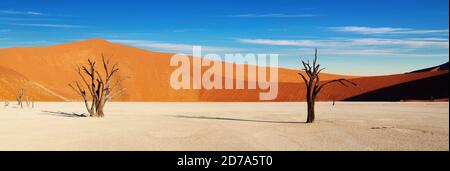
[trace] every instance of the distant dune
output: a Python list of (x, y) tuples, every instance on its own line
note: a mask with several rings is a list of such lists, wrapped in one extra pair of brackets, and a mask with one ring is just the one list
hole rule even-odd
[[(113, 100), (120, 101), (258, 101), (260, 90), (175, 90), (170, 87), (170, 75), (177, 67), (169, 66), (170, 58), (173, 54), (167, 53), (154, 52), (120, 44), (116, 44), (100, 39), (91, 39), (45, 47), (32, 47), (0, 48), (0, 98), (14, 99), (18, 88), (23, 87), (26, 91), (27, 95), (39, 101), (76, 101), (81, 99), (67, 85), (78, 78), (75, 69), (77, 65), (86, 63), (87, 57), (99, 61), (102, 53), (113, 61), (119, 62), (120, 68), (119, 76), (125, 79), (122, 84), (127, 90), (124, 96)], [(330, 74), (325, 73), (321, 75), (323, 81), (339, 78), (351, 79), (360, 86), (347, 88), (340, 85), (332, 85), (319, 96), (319, 100), (396, 100), (413, 100), (448, 99), (448, 66), (447, 69), (442, 69), (419, 71), (412, 73), (386, 76), (368, 77), (359, 77)], [(279, 95), (275, 101), (304, 101), (304, 84), (298, 76), (298, 71), (280, 68), (279, 73)], [(420, 96), (413, 95), (420, 90)]]
[[(346, 87), (340, 84), (333, 84), (324, 89), (318, 97), (318, 100), (325, 101), (334, 100), (357, 101), (397, 101), (420, 100), (441, 100), (448, 99), (448, 77), (449, 79), (448, 71), (434, 71), (430, 72), (423, 72), (383, 76), (365, 77), (350, 79), (350, 80), (358, 85), (357, 87)], [(288, 83), (286, 84), (281, 84), (280, 88), (281, 92), (278, 100), (283, 101), (301, 101), (305, 100), (304, 96), (305, 92), (305, 85)]]
[(437, 71), (449, 70), (449, 62), (446, 63), (438, 66), (437, 66), (423, 69), (414, 71), (410, 73), (424, 72)]
[(16, 95), (19, 89), (22, 88), (24, 89), (26, 94), (27, 94), (26, 98), (31, 101), (35, 101), (39, 100), (44, 101), (59, 101), (64, 100), (56, 95), (51, 91), (47, 89), (41, 85), (35, 82), (28, 79), (19, 73), (13, 70), (6, 68), (0, 66), (0, 100), (12, 100), (16, 98)]

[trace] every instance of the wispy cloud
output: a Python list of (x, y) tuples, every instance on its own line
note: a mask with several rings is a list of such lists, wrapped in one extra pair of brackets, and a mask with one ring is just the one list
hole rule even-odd
[(341, 38), (310, 40), (287, 40), (265, 39), (238, 39), (237, 41), (241, 43), (272, 46), (279, 46), (287, 56), (295, 56), (299, 54), (309, 54), (313, 52), (313, 48), (321, 48), (321, 54), (332, 56), (354, 56), (373, 57), (377, 56), (392, 57), (403, 57), (414, 58), (431, 57), (448, 58), (449, 43), (447, 39), (430, 37), (432, 38), (415, 38), (393, 39), (371, 38), (359, 38), (349, 39)]
[[(0, 41), (10, 40), (10, 38), (6, 38), (0, 37)], [(1, 47), (6, 47), (4, 46), (0, 46)]]
[(39, 27), (56, 28), (87, 28), (87, 26), (75, 25), (58, 24), (40, 24), (42, 23), (36, 24), (30, 24), (18, 23), (14, 23), (9, 25), (22, 26), (35, 27)]
[[(427, 53), (429, 54), (418, 53), (414, 51), (410, 51), (403, 49), (361, 49), (344, 49), (330, 48), (326, 48), (319, 51), (320, 55), (329, 56), (353, 56), (376, 57), (390, 57), (413, 58), (447, 58), (449, 57), (448, 53)], [(301, 54), (308, 56), (313, 56), (314, 48), (300, 48), (290, 52), (290, 56)]]
[[(157, 41), (147, 40), (136, 40), (116, 39), (112, 39), (111, 42), (127, 44), (133, 46), (139, 47), (151, 50), (168, 52), (181, 53), (189, 54), (192, 53), (193, 47), (194, 46), (201, 46), (201, 45), (186, 44), (174, 43), (170, 43)], [(229, 53), (239, 51), (243, 49), (235, 48), (222, 47), (208, 46), (202, 46), (202, 51), (203, 50), (212, 53)]]
[(186, 28), (182, 29), (176, 29), (172, 31), (176, 33), (192, 32), (200, 32), (205, 31), (208, 29), (200, 28)]
[(6, 29), (0, 29), (0, 33), (7, 33), (11, 31), (12, 30)]
[(323, 41), (311, 40), (284, 40), (264, 39), (239, 39), (239, 42), (243, 43), (254, 44), (267, 45), (286, 46), (299, 46), (312, 47), (316, 47), (329, 46), (329, 43), (324, 43)]
[(373, 38), (359, 38), (355, 39), (337, 39), (315, 40), (286, 40), (264, 39), (238, 39), (238, 41), (242, 43), (255, 44), (265, 45), (284, 46), (312, 47), (344, 47), (367, 46), (389, 46), (393, 45), (397, 46), (416, 47), (427, 47), (444, 48), (448, 49), (449, 44), (448, 39), (442, 39), (430, 38), (426, 39), (422, 38), (414, 39), (415, 38), (405, 39), (395, 39)]
[(28, 18), (12, 17), (0, 17), (0, 21), (59, 21), (59, 19), (47, 18)]
[(272, 14), (244, 14), (228, 15), (225, 17), (234, 18), (303, 18), (314, 17), (321, 16), (317, 14), (288, 14), (274, 13)]
[(380, 45), (384, 46), (395, 45), (401, 46), (418, 47), (428, 47), (443, 48), (447, 48), (448, 50), (449, 45), (448, 38), (446, 42), (441, 40), (439, 41), (434, 40), (414, 39), (391, 39), (371, 38), (364, 38), (360, 39), (352, 39), (351, 42), (352, 45)]
[(24, 11), (8, 10), (0, 10), (0, 13), (5, 14), (21, 15), (29, 15), (40, 16), (44, 15), (44, 14), (40, 12), (30, 11)]
[[(382, 56), (387, 57), (385, 56), (394, 57), (419, 58), (448, 58), (450, 54), (446, 53), (429, 53), (427, 54), (417, 53), (414, 51), (409, 51), (402, 49), (360, 49), (362, 50), (356, 49), (344, 49), (328, 48), (326, 49), (321, 49), (319, 53), (322, 55), (331, 56), (359, 56), (378, 57)], [(296, 50), (295, 53), (306, 54), (312, 56), (315, 49), (311, 48), (302, 48)]]
[(390, 55), (397, 54), (399, 53), (395, 50), (389, 49), (372, 49), (354, 50), (353, 49), (347, 50), (331, 49), (324, 51), (330, 53), (330, 50), (333, 54), (340, 55), (366, 55), (373, 56)]
[(17, 41), (16, 43), (20, 45), (33, 45), (33, 46), (37, 45), (41, 46), (42, 45), (46, 45), (55, 44), (55, 42), (44, 40), (37, 40), (35, 41)]
[(428, 34), (443, 33), (447, 33), (448, 35), (449, 30), (441, 29), (430, 29), (424, 30), (408, 28), (404, 28), (384, 27), (371, 27), (351, 26), (345, 26), (341, 27), (332, 27), (328, 29), (330, 29), (337, 32), (344, 32), (351, 33), (368, 35), (377, 34)]
[(426, 41), (442, 41), (447, 42), (450, 40), (447, 38), (439, 38), (432, 37), (428, 38), (409, 38), (409, 40), (413, 40)]

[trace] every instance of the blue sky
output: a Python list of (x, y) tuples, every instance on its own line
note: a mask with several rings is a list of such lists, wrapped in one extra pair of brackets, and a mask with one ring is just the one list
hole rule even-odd
[(121, 43), (156, 51), (189, 53), (192, 45), (201, 45), (208, 53), (280, 53), (279, 66), (295, 69), (300, 69), (299, 59), (311, 59), (314, 48), (319, 48), (319, 60), (327, 68), (326, 72), (356, 75), (377, 75), (399, 73), (441, 64), (449, 61), (449, 22), (448, 0), (341, 0), (295, 1), (291, 0), (227, 1), (202, 1), (198, 0), (182, 1), (169, 0), (161, 1), (70, 1), (52, 0), (30, 1), (18, 0), (6, 2), (2, 0), (0, 4), (0, 47), (31, 46), (43, 46), (97, 37), (106, 39), (113, 42)]

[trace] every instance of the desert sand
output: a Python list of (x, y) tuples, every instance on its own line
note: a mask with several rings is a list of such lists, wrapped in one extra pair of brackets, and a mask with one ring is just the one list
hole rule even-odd
[(335, 106), (327, 102), (318, 102), (317, 107), (317, 122), (313, 124), (304, 124), (306, 103), (218, 103), (214, 102), (202, 103), (157, 103), (115, 102), (106, 104), (106, 118), (96, 118), (76, 117), (73, 113), (80, 114), (84, 112), (83, 104), (76, 102), (37, 102), (35, 108), (18, 109), (12, 106), (0, 109), (0, 150), (449, 150), (449, 102), (337, 102)]

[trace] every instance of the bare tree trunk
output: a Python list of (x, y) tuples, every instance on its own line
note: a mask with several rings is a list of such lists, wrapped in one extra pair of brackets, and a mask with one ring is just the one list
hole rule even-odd
[(25, 93), (23, 88), (20, 88), (17, 93), (17, 97), (16, 97), (18, 104), (22, 109), (23, 107), (23, 100)]
[(26, 106), (29, 108), (30, 107), (30, 103), (28, 97), (25, 98), (26, 102)]
[(99, 105), (97, 109), (97, 117), (104, 117), (104, 112), (103, 111), (104, 105)]
[[(103, 109), (107, 101), (111, 100), (114, 96), (122, 94), (125, 89), (115, 86), (119, 86), (120, 80), (118, 80), (114, 86), (110, 86), (111, 82), (118, 71), (118, 65), (116, 64), (109, 66), (109, 60), (105, 60), (102, 54), (102, 60), (103, 64), (104, 74), (100, 74), (100, 72), (96, 69), (95, 65), (95, 61), (88, 60), (89, 66), (85, 67), (85, 66), (78, 67), (78, 74), (82, 80), (82, 82), (76, 81), (74, 85), (70, 84), (68, 85), (84, 99), (85, 105), (90, 117), (104, 117), (104, 111)], [(90, 99), (86, 96), (88, 92), (91, 97), (91, 103), (89, 104)]]
[(89, 116), (92, 117), (96, 117), (96, 113), (92, 110), (88, 109)]
[(315, 118), (315, 110), (314, 112), (315, 107), (315, 103), (313, 99), (311, 98), (310, 97), (307, 101), (307, 118), (306, 123), (313, 123)]
[(96, 105), (95, 112), (96, 113), (96, 117), (104, 117), (104, 113), (103, 109), (105, 105), (106, 101), (106, 99), (104, 99), (100, 98)]
[[(298, 73), (304, 81), (306, 88), (307, 113), (307, 118), (306, 123), (313, 123), (315, 119), (315, 104), (316, 98), (320, 91), (329, 84), (338, 82), (347, 87), (346, 83), (350, 83), (355, 86), (356, 86), (356, 84), (348, 80), (344, 79), (340, 79), (332, 80), (322, 84), (320, 84), (320, 72), (325, 68), (321, 68), (319, 63), (318, 65), (317, 60), (317, 50), (316, 48), (314, 59), (312, 65), (308, 62), (306, 62), (302, 61), (302, 62), (306, 76), (302, 73)], [(333, 105), (335, 103), (333, 98)]]

